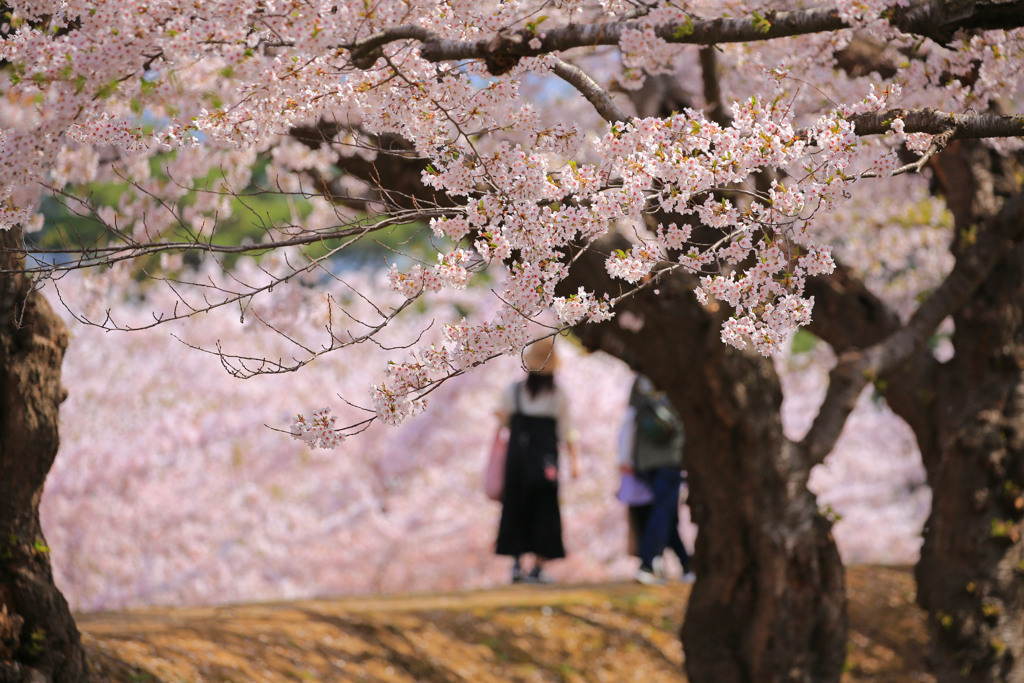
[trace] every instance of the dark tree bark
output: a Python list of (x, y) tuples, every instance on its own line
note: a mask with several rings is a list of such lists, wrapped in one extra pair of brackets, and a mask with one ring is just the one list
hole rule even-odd
[[(697, 576), (682, 631), (687, 675), (694, 683), (771, 683), (781, 681), (838, 682), (845, 657), (847, 629), (843, 567), (830, 533), (831, 523), (819, 514), (814, 495), (806, 488), (810, 465), (802, 451), (783, 437), (780, 413), (781, 387), (770, 360), (725, 346), (719, 338), (721, 319), (700, 306), (691, 291), (693, 283), (681, 275), (657, 283), (658, 295), (649, 289), (630, 299), (626, 309), (643, 320), (643, 328), (633, 333), (613, 321), (599, 325), (584, 324), (576, 330), (586, 346), (613, 354), (656, 381), (679, 409), (687, 430), (686, 456), (692, 517), (699, 527), (694, 563)], [(572, 289), (582, 283), (600, 290), (610, 287), (600, 255), (592, 252), (577, 261)]]
[(917, 571), (918, 601), (929, 613), (933, 640), (932, 659), (938, 681), (1003, 682), (1024, 683), (1024, 542), (1021, 537), (1024, 514), (1024, 292), (1024, 246), (1021, 242), (1021, 215), (1015, 210), (1007, 225), (998, 225), (998, 212), (1007, 194), (1020, 192), (1020, 167), (1011, 159), (999, 158), (977, 146), (962, 144), (935, 161), (938, 188), (949, 196), (959, 234), (954, 248), (958, 253), (978, 238), (971, 231), (1010, 231), (1015, 243), (1010, 244), (969, 303), (955, 315), (954, 357), (917, 389), (918, 401), (928, 403), (930, 431), (918, 437), (932, 445), (923, 455), (934, 497)]
[(933, 498), (920, 561), (916, 570), (919, 603), (928, 610), (932, 636), (932, 665), (939, 681), (1000, 682), (1024, 683), (1024, 543), (1021, 538), (1024, 505), (1024, 273), (1020, 203), (1006, 199), (1021, 192), (1018, 160), (997, 157), (975, 143), (958, 143), (932, 163), (936, 189), (945, 197), (955, 219), (956, 233), (952, 251), (960, 258), (981, 239), (1006, 238), (1006, 247), (970, 301), (954, 315), (954, 358), (927, 376), (918, 375), (913, 391), (891, 397), (893, 408), (910, 422), (920, 442)]
[(1024, 247), (1018, 247), (1001, 262), (970, 305), (956, 317), (955, 358), (941, 369), (931, 386), (933, 398), (931, 417), (933, 449), (925, 453), (925, 463), (933, 493), (932, 510), (924, 532), (924, 544), (917, 569), (918, 601), (929, 613), (933, 641), (932, 662), (938, 681), (1007, 682), (1024, 683), (1024, 545), (1021, 538), (1024, 508), (1024, 336), (1021, 303), (1024, 299)]
[[(45, 480), (58, 450), (58, 408), (66, 393), (60, 383), (60, 370), (67, 341), (65, 326), (40, 293), (33, 291), (27, 278), (19, 275), (0, 275), (0, 683), (42, 682), (75, 683), (89, 679), (80, 636), (66, 601), (54, 583), (47, 547), (40, 524), (38, 510)], [(9, 248), (18, 249), (21, 236), (17, 230), (0, 231), (0, 270), (12, 271), (18, 266)]]
[[(933, 493), (932, 511), (924, 532), (924, 544), (916, 571), (919, 603), (928, 611), (932, 638), (932, 664), (939, 682), (1024, 682), (1024, 545), (1021, 538), (1024, 509), (1024, 331), (1024, 254), (1019, 169), (1014, 159), (1001, 158), (972, 143), (956, 143), (931, 162), (935, 191), (943, 195), (955, 217), (956, 237), (953, 249), (959, 260), (966, 259), (984, 239), (1000, 246), (985, 277), (955, 314), (954, 359), (942, 365), (925, 349), (882, 376), (889, 405), (914, 429)], [(900, 325), (864, 287), (842, 272), (826, 280), (816, 281), (809, 290), (816, 298), (816, 318), (811, 328), (840, 352), (872, 345), (895, 331)]]

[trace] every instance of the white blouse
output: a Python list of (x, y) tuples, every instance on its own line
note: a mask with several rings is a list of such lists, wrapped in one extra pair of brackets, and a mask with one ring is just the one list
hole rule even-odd
[(515, 410), (515, 391), (520, 388), (519, 404), (520, 410), (524, 415), (555, 418), (558, 436), (561, 441), (568, 442), (577, 440), (578, 436), (572, 426), (569, 414), (569, 408), (567, 399), (563, 391), (556, 385), (552, 391), (540, 393), (536, 396), (530, 396), (522, 382), (517, 382), (508, 386), (503, 392), (496, 413), (502, 426), (508, 426), (512, 415)]

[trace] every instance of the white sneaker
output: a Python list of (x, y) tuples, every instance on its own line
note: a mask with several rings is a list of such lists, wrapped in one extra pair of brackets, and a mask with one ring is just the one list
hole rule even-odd
[(653, 559), (652, 564), (652, 571), (657, 577), (664, 578), (666, 577), (666, 574), (664, 566), (664, 559), (662, 556), (658, 556)]
[(665, 582), (664, 578), (657, 576), (653, 571), (643, 568), (639, 568), (635, 576), (635, 580), (639, 583), (645, 585), (663, 585)]

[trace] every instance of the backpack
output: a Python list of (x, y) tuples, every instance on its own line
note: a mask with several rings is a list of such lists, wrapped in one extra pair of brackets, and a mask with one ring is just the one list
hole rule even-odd
[(672, 413), (671, 408), (662, 400), (645, 401), (638, 411), (636, 429), (641, 436), (652, 443), (661, 445), (669, 443), (677, 433), (681, 431), (681, 425)]
[(635, 471), (642, 473), (660, 467), (672, 467), (683, 468), (683, 448), (685, 441), (685, 434), (681, 419), (666, 398), (662, 396), (645, 398), (636, 408), (635, 425), (635, 434), (632, 457)]

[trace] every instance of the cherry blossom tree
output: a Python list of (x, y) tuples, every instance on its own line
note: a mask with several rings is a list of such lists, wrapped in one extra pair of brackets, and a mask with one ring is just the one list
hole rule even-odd
[[(542, 2), (216, 3), (85, 2), (12, 2), (4, 25), (0, 227), (8, 237), (4, 271), (4, 311), (27, 306), (43, 282), (60, 295), (63, 274), (92, 267), (119, 281), (136, 274), (173, 292), (172, 303), (156, 304), (143, 322), (114, 309), (76, 310), (77, 319), (109, 329), (130, 329), (194, 318), (224, 307), (281, 332), (288, 347), (273, 355), (208, 346), (237, 377), (296, 370), (333, 351), (372, 342), (424, 295), (462, 286), (489, 264), (505, 264), (507, 273), (494, 288), (501, 305), (486, 322), (448, 320), (437, 340), (403, 343), (372, 388), (365, 418), (337, 426), (325, 412), (295, 420), (293, 434), (313, 445), (332, 446), (376, 420), (395, 425), (419, 413), (438, 384), (495, 357), (517, 354), (532, 337), (536, 316), (552, 309), (557, 327), (605, 321), (670, 281), (686, 288), (658, 315), (644, 302), (645, 319), (673, 324), (647, 336), (645, 365), (659, 358), (689, 425), (706, 425), (694, 472), (704, 561), (753, 578), (742, 600), (723, 612), (725, 581), (698, 580), (687, 623), (688, 669), (693, 680), (838, 680), (844, 643), (841, 565), (806, 483), (810, 467), (826, 458), (864, 386), (917, 354), (941, 321), (969, 302), (1016, 234), (1011, 224), (1018, 188), (1002, 188), (982, 213), (978, 236), (957, 239), (953, 270), (924, 302), (868, 346), (839, 358), (819, 417), (798, 445), (782, 438), (778, 379), (765, 359), (828, 298), (810, 297), (809, 287), (835, 269), (833, 246), (853, 247), (859, 238), (827, 230), (899, 176), (940, 165), (945, 149), (984, 138), (1002, 159), (1019, 149), (1022, 119), (1002, 111), (1018, 95), (1023, 13), (1019, 2), (842, 2), (822, 8), (763, 8), (741, 3)], [(294, 339), (263, 303), (274, 288), (302, 292), (325, 281), (344, 281), (337, 261), (372, 235), (426, 227), (433, 233), (437, 262), (390, 263), (390, 284), (405, 300), (367, 323), (332, 295), (320, 300), (318, 337)], [(39, 242), (44, 196), (94, 221), (100, 237), (65, 232), (55, 247)], [(1012, 638), (971, 670), (992, 672), (1020, 665), (1019, 640)], [(656, 84), (671, 73), (683, 96), (654, 98), (652, 113), (627, 94)], [(257, 239), (227, 244), (222, 227), (241, 214), (260, 228)], [(293, 215), (277, 222), (256, 207), (267, 192), (287, 199)], [(726, 530), (750, 530), (755, 541), (740, 550), (714, 535), (719, 514)], [(737, 478), (762, 475), (766, 485), (742, 487), (734, 523), (726, 493)], [(704, 367), (708, 395), (683, 395), (687, 367)], [(216, 277), (241, 253), (263, 256), (254, 269), (225, 279)], [(21, 657), (59, 680), (77, 680), (54, 659)], [(652, 345), (668, 329), (693, 342), (684, 351)], [(46, 614), (26, 615), (17, 594), (10, 601), (30, 631), (47, 622)], [(33, 501), (23, 513), (34, 520), (41, 478), (12, 499)], [(998, 520), (1019, 552), (1019, 512)], [(805, 580), (781, 601), (779, 587), (796, 576)], [(3, 585), (26, 560), (5, 563)], [(775, 521), (791, 535), (780, 542), (769, 531)], [(71, 622), (55, 600), (53, 621)], [(736, 458), (730, 472), (712, 458)], [(1004, 474), (1011, 487), (1021, 478), (1009, 467)], [(71, 639), (67, 661), (81, 660)], [(112, 188), (112, 201), (89, 189)]]
[[(359, 448), (360, 457), (345, 457), (268, 431), (266, 425), (288, 425), (297, 396), (304, 404), (323, 405), (339, 391), (354, 394), (374, 381), (388, 353), (368, 344), (320, 359), (317, 373), (284, 373), (239, 380), (221, 371), (215, 356), (182, 352), (181, 344), (163, 328), (114, 335), (69, 320), (76, 344), (97, 350), (68, 364), (64, 375), (70, 396), (62, 411), (62, 453), (48, 481), (42, 516), (52, 546), (69, 550), (54, 557), (56, 575), (73, 608), (95, 610), (147, 604), (197, 604), (376, 592), (461, 590), (507, 582), (508, 564), (492, 552), (500, 507), (486, 500), (480, 483), (485, 456), (497, 422), (493, 411), (506, 384), (523, 373), (514, 360), (503, 357), (483, 371), (465, 374), (440, 387), (431, 410), (398, 429), (375, 423), (345, 446)], [(558, 381), (566, 390), (587, 457), (580, 479), (563, 484), (568, 559), (551, 567), (560, 580), (581, 581), (626, 577), (633, 563), (625, 556), (625, 516), (616, 500), (615, 436), (632, 378), (626, 366), (603, 354), (585, 354), (566, 342)], [(201, 329), (184, 321), (171, 324), (175, 335), (194, 344), (216, 341), (269, 353), (281, 346), (281, 335), (255, 324), (241, 326), (229, 311), (210, 314)], [(429, 309), (411, 311), (388, 327), (387, 339), (418, 338), (429, 321), (456, 307), (471, 318), (488, 319), (497, 303), (487, 289), (475, 287), (441, 296)], [(347, 282), (365, 292), (379, 288), (386, 278), (352, 273)], [(292, 336), (317, 332), (313, 320), (276, 321)], [(344, 405), (335, 412), (339, 421), (357, 420), (362, 412)], [(365, 300), (348, 310), (369, 317), (375, 313)], [(133, 314), (144, 319), (149, 309), (138, 308)]]
[[(313, 406), (330, 401), (336, 392), (355, 393), (372, 382), (388, 352), (365, 345), (321, 359), (317, 376), (331, 376), (329, 387), (308, 372), (266, 375), (243, 381), (221, 372), (215, 356), (182, 352), (180, 339), (269, 351), (281, 343), (280, 335), (222, 312), (208, 316), (202, 328), (181, 321), (170, 326), (117, 335), (67, 319), (75, 350), (62, 376), (69, 395), (61, 409), (61, 453), (48, 477), (40, 514), (53, 554), (55, 578), (74, 610), (106, 610), (154, 604), (186, 605), (360, 593), (454, 590), (506, 583), (508, 564), (491, 554), (499, 507), (487, 504), (479, 482), (494, 425), (492, 410), (503, 387), (522, 373), (515, 361), (506, 357), (442, 386), (430, 410), (398, 430), (375, 424), (358, 436), (359, 458), (339, 457), (325, 450), (297, 448), (291, 439), (268, 436), (266, 424), (287, 424), (297, 395)], [(911, 564), (917, 559), (920, 531), (930, 502), (919, 455), (909, 429), (882, 404), (864, 397), (830, 458), (830, 467), (817, 472), (811, 488), (842, 517), (834, 531), (845, 563)], [(587, 354), (566, 342), (558, 380), (565, 387), (586, 458), (579, 480), (564, 482), (563, 509), (570, 557), (549, 567), (559, 581), (631, 579), (636, 561), (626, 556), (625, 510), (612, 498), (617, 487), (616, 434), (633, 378), (627, 367), (606, 354)], [(784, 392), (783, 423), (795, 438), (807, 429), (826, 391), (828, 369), (835, 359), (823, 343), (777, 358)], [(418, 336), (426, 321), (456, 306), (471, 317), (487, 319), (496, 303), (485, 287), (452, 293), (388, 327), (392, 337)], [(348, 283), (366, 292), (375, 289), (374, 280), (353, 272)], [(312, 321), (292, 321), (288, 334), (316, 331)], [(118, 305), (121, 291), (103, 293), (105, 305)], [(359, 413), (343, 405), (337, 419), (353, 420)], [(683, 532), (690, 543), (696, 529), (687, 525)], [(144, 318), (149, 309), (136, 307), (134, 315)], [(75, 299), (74, 306), (98, 305)]]

